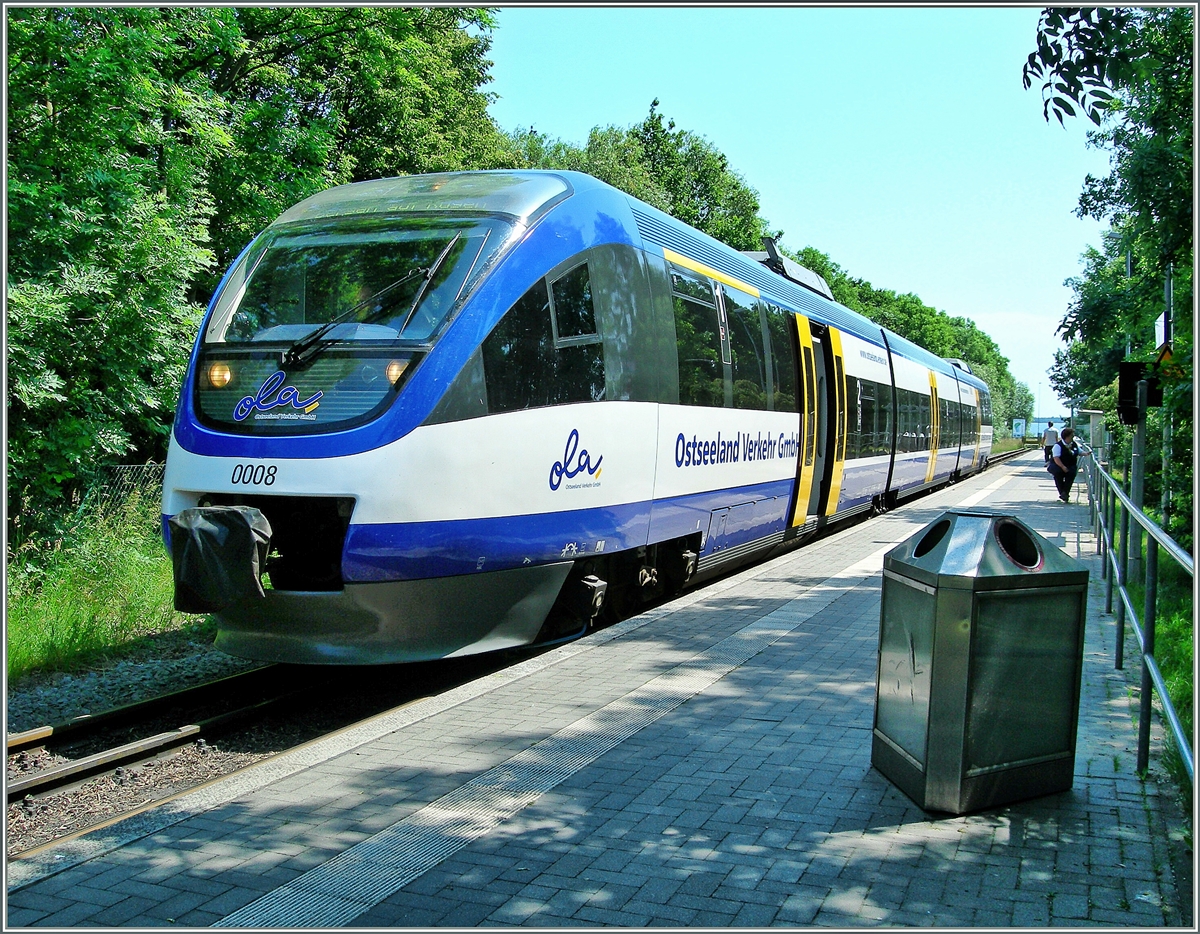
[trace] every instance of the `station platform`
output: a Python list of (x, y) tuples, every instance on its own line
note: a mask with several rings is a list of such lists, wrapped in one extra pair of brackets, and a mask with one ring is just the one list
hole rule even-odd
[[(709, 585), (671, 603), (438, 696), (405, 706), (7, 866), (6, 928), (44, 926), (285, 928), (491, 926), (738, 926), (1155, 927), (1180, 924), (1180, 895), (1169, 868), (1165, 806), (1155, 783), (1135, 776), (1135, 707), (1126, 685), (1139, 671), (1130, 635), (1125, 672), (1113, 668), (1115, 621), (1103, 613), (1103, 587), (1081, 486), (1063, 506), (1038, 451)], [(977, 507), (1017, 516), (1092, 569), (1080, 719), (1072, 790), (962, 817), (927, 814), (870, 765), (883, 555), (948, 508)]]

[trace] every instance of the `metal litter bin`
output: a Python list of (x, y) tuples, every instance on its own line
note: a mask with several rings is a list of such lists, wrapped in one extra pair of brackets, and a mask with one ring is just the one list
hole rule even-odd
[(872, 764), (925, 810), (959, 814), (1069, 789), (1072, 785), (1083, 652), (1088, 570), (1015, 517), (952, 509), (886, 554), (884, 562)]

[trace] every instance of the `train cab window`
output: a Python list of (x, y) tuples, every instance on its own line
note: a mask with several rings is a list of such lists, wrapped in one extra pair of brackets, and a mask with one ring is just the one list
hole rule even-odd
[(790, 313), (772, 304), (765, 304), (764, 309), (766, 317), (771, 367), (771, 406), (774, 411), (797, 412), (796, 373), (792, 336), (789, 321)]
[[(483, 343), (483, 365), (489, 413), (497, 413), (544, 406), (604, 400), (605, 396), (605, 375), (602, 345), (594, 335), (576, 335), (569, 343), (556, 345), (552, 326), (550, 294), (545, 280), (539, 280), (504, 316)], [(585, 264), (566, 274), (569, 281), (555, 295), (562, 295), (572, 321), (578, 321), (584, 294), (590, 309), (590, 287), (580, 280), (586, 278), (587, 268)], [(580, 337), (590, 338), (590, 343), (579, 342)]]
[(733, 408), (767, 410), (766, 371), (766, 358), (763, 345), (763, 331), (758, 302), (750, 295), (723, 285), (721, 289), (729, 328), (733, 389)]
[(681, 404), (722, 407), (726, 404), (726, 379), (722, 356), (722, 321), (711, 281), (672, 265), (671, 274), (679, 374), (679, 400)]

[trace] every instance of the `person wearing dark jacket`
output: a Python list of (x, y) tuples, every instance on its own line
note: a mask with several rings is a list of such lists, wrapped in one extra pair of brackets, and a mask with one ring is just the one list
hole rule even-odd
[(1079, 448), (1074, 439), (1074, 430), (1068, 427), (1063, 429), (1058, 442), (1053, 445), (1049, 469), (1054, 477), (1060, 501), (1064, 503), (1069, 502), (1070, 491), (1078, 470)]

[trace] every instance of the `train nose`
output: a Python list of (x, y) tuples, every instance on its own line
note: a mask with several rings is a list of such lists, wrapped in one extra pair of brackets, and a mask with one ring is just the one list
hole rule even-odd
[(258, 508), (243, 505), (198, 507), (186, 509), (169, 519), (175, 594), (175, 610), (192, 613), (216, 612), (244, 599), (266, 597), (261, 580), (272, 535), (271, 524)]

